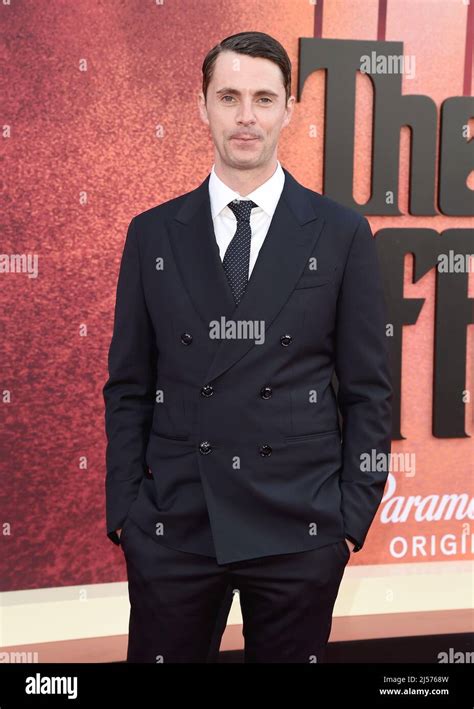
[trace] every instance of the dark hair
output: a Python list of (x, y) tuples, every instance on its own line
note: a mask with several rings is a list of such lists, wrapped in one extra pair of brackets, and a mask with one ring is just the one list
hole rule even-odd
[(278, 65), (282, 73), (287, 102), (291, 94), (291, 62), (285, 49), (278, 41), (269, 35), (261, 32), (240, 32), (224, 39), (209, 51), (203, 62), (202, 69), (203, 76), (202, 81), (202, 89), (205, 100), (207, 96), (207, 90), (212, 77), (215, 63), (218, 55), (224, 51), (231, 51), (256, 57), (269, 59)]

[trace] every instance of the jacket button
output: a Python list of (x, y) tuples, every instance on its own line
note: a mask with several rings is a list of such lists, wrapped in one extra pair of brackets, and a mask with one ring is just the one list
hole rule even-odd
[(287, 334), (281, 337), (280, 340), (281, 345), (286, 347), (287, 346), (291, 343), (292, 339), (292, 336)]
[(201, 395), (205, 397), (209, 397), (213, 395), (214, 394), (214, 390), (212, 386), (213, 385), (206, 385), (201, 388)]
[(272, 451), (272, 448), (268, 445), (265, 444), (260, 447), (259, 452), (261, 456), (267, 456), (271, 455)]
[(272, 388), (270, 387), (264, 387), (260, 390), (260, 394), (261, 398), (265, 399), (269, 399), (272, 395)]
[(205, 441), (200, 443), (199, 448), (200, 453), (204, 455), (209, 453), (212, 451), (212, 447), (210, 443), (207, 441)]
[(192, 335), (189, 333), (183, 333), (181, 336), (181, 342), (185, 345), (190, 345), (193, 339)]

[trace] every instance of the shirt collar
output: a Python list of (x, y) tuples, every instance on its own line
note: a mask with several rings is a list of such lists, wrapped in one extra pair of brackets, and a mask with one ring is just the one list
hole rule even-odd
[(277, 166), (272, 176), (252, 192), (244, 197), (226, 185), (217, 175), (215, 171), (215, 164), (213, 164), (209, 180), (209, 192), (211, 207), (212, 218), (214, 219), (221, 211), (227, 207), (230, 214), (233, 214), (227, 206), (233, 199), (242, 199), (254, 201), (268, 216), (272, 217), (281, 195), (283, 188), (285, 179), (285, 175), (279, 161), (277, 159)]

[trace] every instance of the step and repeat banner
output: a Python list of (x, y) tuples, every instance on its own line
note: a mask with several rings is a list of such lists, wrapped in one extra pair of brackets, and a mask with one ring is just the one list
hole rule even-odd
[(473, 4), (463, 0), (282, 0), (276, 2), (201, 0), (77, 0), (2, 1), (0, 10), (2, 26), (2, 235), (0, 253), (1, 330), (0, 415), (2, 591), (9, 592), (126, 581), (124, 557), (105, 535), (105, 437), (102, 389), (107, 377), (107, 352), (111, 337), (117, 275), (127, 227), (133, 215), (197, 187), (209, 172), (214, 158), (211, 139), (196, 110), (203, 57), (222, 38), (244, 30), (261, 30), (280, 40), (293, 63), (293, 94), (298, 98), (290, 126), (283, 132), (278, 158), (300, 182), (366, 214), (375, 235), (386, 288), (395, 390), (392, 453), (385, 495), (362, 552), (353, 555), (348, 568), (444, 562), (448, 565), (473, 559), (474, 275), (474, 194)]

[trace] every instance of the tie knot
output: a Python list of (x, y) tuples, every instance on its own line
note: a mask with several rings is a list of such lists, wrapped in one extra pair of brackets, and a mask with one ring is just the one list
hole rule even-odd
[(228, 205), (235, 215), (238, 221), (249, 221), (252, 208), (259, 206), (251, 200), (232, 200)]

